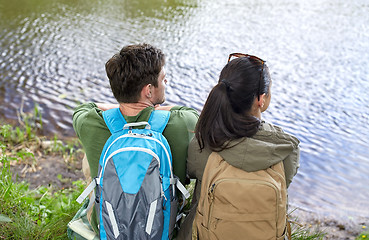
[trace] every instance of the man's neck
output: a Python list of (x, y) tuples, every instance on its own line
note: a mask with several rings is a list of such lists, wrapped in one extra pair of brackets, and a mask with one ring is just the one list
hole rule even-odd
[(139, 112), (148, 107), (155, 107), (151, 104), (153, 103), (143, 102), (139, 102), (135, 103), (120, 103), (119, 106), (121, 113), (126, 116), (136, 116)]

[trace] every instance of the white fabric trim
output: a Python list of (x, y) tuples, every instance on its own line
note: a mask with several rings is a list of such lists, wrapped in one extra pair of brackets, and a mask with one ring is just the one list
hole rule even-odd
[(181, 214), (178, 214), (176, 218), (176, 222), (178, 222), (182, 217), (186, 217), (187, 216), (183, 213), (179, 213)]
[[(114, 143), (120, 139), (125, 137), (130, 135), (128, 134), (124, 134), (126, 135), (123, 135), (117, 138), (111, 143), (107, 149), (104, 154), (103, 161), (105, 161), (104, 169), (101, 170), (106, 170), (105, 169), (106, 163), (107, 159), (106, 161), (106, 155), (110, 148)], [(101, 179), (102, 175), (102, 172), (104, 171), (100, 171), (99, 177), (97, 178)]]
[[(121, 148), (117, 150), (110, 154), (104, 164), (104, 169), (105, 169), (108, 162), (113, 156), (121, 152), (134, 151), (138, 151), (145, 152), (149, 154), (154, 157), (157, 161), (160, 169), (160, 160), (158, 155), (152, 151), (152, 150), (140, 147), (128, 147), (124, 148)], [(163, 196), (164, 194), (163, 187), (161, 183), (161, 192)], [(100, 176), (102, 172), (103, 171), (101, 171)]]
[(94, 231), (90, 230), (82, 220), (83, 219), (79, 219), (72, 222), (68, 223), (69, 228), (84, 238), (88, 240), (92, 240), (96, 238), (94, 237), (97, 237), (97, 235)]
[(119, 232), (118, 227), (112, 206), (109, 202), (105, 201), (105, 202), (107, 209), (109, 217), (113, 230), (114, 237), (117, 238), (119, 236)]
[(188, 199), (190, 197), (190, 193), (188, 191), (184, 186), (178, 179), (176, 185), (179, 190), (183, 195), (185, 198), (186, 199)]
[[(163, 147), (165, 151), (170, 165), (171, 173), (171, 177), (173, 177), (172, 169), (172, 165), (170, 161), (170, 156), (168, 152), (163, 143), (162, 143), (158, 140), (154, 138), (140, 135), (126, 134), (123, 135), (115, 139), (109, 146), (106, 150), (103, 158), (105, 162), (104, 164), (104, 168), (102, 169), (105, 169), (106, 164), (110, 157), (117, 153), (118, 150), (114, 152), (107, 158), (106, 159), (106, 155), (112, 145), (117, 141), (122, 138), (128, 137), (137, 138), (142, 138), (156, 141), (157, 142)], [(99, 180), (102, 176), (102, 172), (104, 171), (100, 171), (99, 178)], [(160, 163), (159, 159), (155, 153), (156, 158), (159, 162), (159, 165), (160, 167)], [(142, 148), (140, 149), (144, 149), (146, 148)], [(136, 148), (139, 149), (141, 148)], [(151, 152), (153, 153), (152, 150)]]
[(158, 155), (152, 151), (152, 150), (140, 147), (128, 147), (124, 148), (121, 148), (117, 150), (110, 154), (106, 161), (104, 165), (104, 169), (105, 169), (108, 162), (113, 156), (121, 152), (132, 151), (138, 151), (145, 152), (149, 154), (155, 158), (158, 162), (159, 166), (160, 169), (160, 161)]
[(96, 194), (94, 190), (93, 189), (93, 194), (90, 196), (89, 203), (86, 209), (86, 211), (89, 211), (93, 206), (95, 202), (96, 197), (95, 193)]
[[(174, 178), (172, 165), (170, 155), (165, 146), (162, 142), (155, 138), (144, 135), (128, 134), (124, 134), (113, 141), (106, 150), (103, 158), (104, 164), (104, 166), (102, 170), (99, 175), (98, 179), (101, 179), (103, 170), (105, 171), (105, 166), (106, 168), (107, 163), (112, 156), (118, 153), (124, 151), (120, 151), (121, 149), (116, 150), (116, 151), (111, 154), (110, 154), (108, 158), (106, 158), (106, 155), (112, 145), (117, 141), (122, 138), (130, 137), (133, 138), (142, 138), (155, 141), (156, 142), (160, 144), (163, 148), (166, 154), (168, 163), (169, 163), (171, 175), (171, 178)], [(160, 167), (160, 160), (158, 156), (152, 151), (148, 149), (135, 147), (128, 147), (123, 149), (131, 149), (129, 150), (123, 150), (125, 151), (136, 150), (140, 150), (146, 152), (150, 154), (158, 160), (159, 164), (159, 169)], [(173, 195), (175, 195), (175, 187), (176, 186), (172, 185)], [(163, 188), (162, 191), (163, 193)]]
[(150, 206), (149, 213), (146, 225), (146, 233), (150, 235), (151, 233), (151, 232), (153, 225), (155, 215), (157, 204), (157, 200), (156, 200), (154, 201), (150, 204)]
[(77, 199), (76, 201), (80, 204), (81, 204), (88, 195), (93, 191), (96, 186), (96, 183), (95, 178), (82, 193)]

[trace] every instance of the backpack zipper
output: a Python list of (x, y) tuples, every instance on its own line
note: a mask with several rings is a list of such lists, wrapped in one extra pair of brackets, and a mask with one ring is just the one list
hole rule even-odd
[(213, 207), (214, 191), (217, 182), (216, 182), (212, 184), (208, 192), (208, 195), (210, 199), (209, 209), (209, 213), (207, 227), (209, 229), (211, 217), (211, 215)]
[[(221, 179), (214, 182), (210, 187), (208, 193), (209, 199), (210, 197), (209, 212), (207, 228), (209, 229), (210, 228), (210, 224), (212, 213), (213, 207), (214, 193), (216, 188), (220, 183), (228, 181), (238, 181), (247, 182), (251, 184), (257, 184), (266, 185), (270, 187), (276, 192), (277, 198), (277, 203), (278, 201), (277, 207), (279, 204), (279, 197), (280, 199), (279, 193), (277, 187), (273, 184), (269, 182), (265, 181), (257, 180), (243, 179), (225, 178), (226, 179)], [(279, 213), (278, 210), (278, 206), (277, 208), (277, 220), (278, 218)]]

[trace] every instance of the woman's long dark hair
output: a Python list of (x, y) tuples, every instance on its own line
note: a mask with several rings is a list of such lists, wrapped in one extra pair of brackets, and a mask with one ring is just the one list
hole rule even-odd
[(225, 66), (221, 72), (218, 83), (211, 91), (200, 115), (196, 128), (195, 133), (200, 149), (207, 147), (213, 151), (220, 151), (227, 148), (230, 140), (238, 139), (244, 137), (251, 137), (258, 131), (261, 121), (257, 118), (249, 113), (255, 98), (260, 94), (269, 93), (270, 78), (268, 69), (265, 64), (255, 59), (244, 57), (240, 57), (231, 61)]

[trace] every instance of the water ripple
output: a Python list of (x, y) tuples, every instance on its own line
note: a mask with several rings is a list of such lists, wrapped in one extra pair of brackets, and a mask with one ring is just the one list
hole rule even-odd
[(232, 52), (243, 52), (259, 56), (266, 60), (273, 78), (272, 102), (263, 118), (284, 128), (286, 132), (296, 135), (301, 140), (301, 167), (289, 191), (291, 203), (311, 210), (342, 215), (368, 215), (369, 210), (366, 202), (368, 198), (369, 164), (367, 147), (369, 143), (369, 104), (369, 26), (369, 6), (365, 0), (356, 0), (349, 2), (341, 0), (313, 1), (270, 0), (194, 1), (135, 1), (42, 1), (38, 4), (30, 4), (25, 0), (21, 6), (11, 2), (1, 3), (0, 12), (0, 99), (4, 102), (0, 107), (1, 116), (15, 119), (23, 98), (25, 111), (31, 111), (35, 103), (40, 105), (44, 120), (45, 131), (66, 136), (74, 135), (71, 120), (72, 109), (79, 103), (87, 101), (114, 102), (104, 70), (104, 63), (124, 45), (139, 42), (148, 42), (163, 49), (167, 56), (167, 73), (169, 81), (167, 88), (167, 103), (192, 106), (200, 112), (211, 88), (217, 83), (220, 70), (226, 63), (228, 54)]

